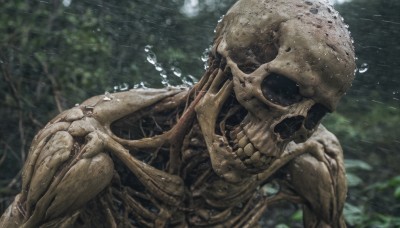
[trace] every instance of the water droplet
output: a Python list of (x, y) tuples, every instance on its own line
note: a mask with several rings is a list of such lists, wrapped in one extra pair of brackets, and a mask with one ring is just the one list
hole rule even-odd
[(147, 89), (147, 87), (144, 82), (140, 82), (140, 87), (146, 89)]
[(160, 72), (160, 76), (163, 78), (167, 78), (167, 72), (164, 70), (163, 70)]
[(176, 67), (171, 67), (171, 70), (175, 76), (180, 77), (181, 77), (182, 73), (180, 69)]
[(71, 3), (71, 0), (63, 0), (62, 3), (65, 7), (69, 7)]
[(207, 70), (208, 68), (208, 60), (210, 52), (212, 48), (212, 46), (210, 46), (204, 50), (202, 54), (201, 59), (203, 61), (204, 65), (204, 69)]
[(182, 78), (183, 86), (187, 87), (191, 87), (192, 86), (196, 83), (197, 83), (198, 80), (193, 76), (189, 74), (189, 75), (186, 76)]
[(146, 53), (150, 51), (151, 51), (152, 47), (151, 45), (146, 45), (144, 49), (144, 50)]
[(165, 86), (170, 86), (169, 81), (165, 78), (160, 82)]
[(107, 90), (104, 95), (103, 101), (111, 101), (113, 97), (112, 96)]
[(369, 67), (367, 63), (362, 63), (359, 69), (358, 68), (358, 72), (362, 74), (363, 73), (367, 72), (368, 71), (368, 67)]
[(223, 15), (219, 18), (218, 23), (220, 23), (222, 21), (225, 15)]
[(75, 107), (77, 107), (81, 104), (77, 103), (76, 102)]
[(120, 91), (126, 91), (129, 87), (130, 86), (126, 83), (123, 83), (118, 86), (118, 87)]
[(201, 58), (201, 59), (203, 62), (207, 62), (208, 60), (209, 54), (211, 50), (212, 46), (211, 46), (207, 48), (203, 51)]
[(118, 88), (118, 86), (114, 86), (113, 88), (114, 92), (117, 92)]
[(154, 65), (156, 70), (158, 71), (162, 71), (163, 69), (162, 65), (159, 63), (155, 63), (155, 65)]
[(188, 75), (189, 78), (195, 83), (199, 82), (198, 81), (198, 79), (191, 75)]
[(154, 53), (151, 51), (150, 50), (147, 54), (147, 61), (153, 65), (157, 62), (157, 59), (155, 53)]
[(190, 87), (194, 85), (193, 84), (190, 80), (189, 81), (187, 77), (183, 77), (182, 79), (183, 85), (184, 86)]

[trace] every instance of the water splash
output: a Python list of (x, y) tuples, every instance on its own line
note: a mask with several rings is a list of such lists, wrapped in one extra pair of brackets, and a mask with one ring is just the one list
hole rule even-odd
[(146, 58), (149, 63), (153, 65), (155, 65), (157, 62), (157, 58), (154, 52), (150, 51), (147, 52), (147, 56)]
[(164, 70), (163, 70), (160, 72), (160, 76), (164, 79), (168, 78), (167, 77), (167, 72)]
[(171, 70), (175, 76), (180, 77), (181, 77), (182, 74), (181, 69), (180, 69), (176, 67), (171, 67)]
[(62, 3), (65, 7), (69, 7), (71, 3), (71, 0), (63, 0)]
[(210, 45), (210, 47), (206, 48), (203, 52), (201, 56), (201, 60), (204, 62), (207, 62), (208, 60), (209, 54), (211, 50), (212, 45), (211, 47)]
[(128, 90), (129, 86), (128, 83), (123, 83), (119, 85), (118, 88), (120, 91), (124, 91)]
[(114, 98), (113, 97), (107, 90), (104, 95), (103, 101), (110, 101)]
[[(148, 53), (147, 54), (146, 58), (149, 63), (154, 66), (154, 69), (159, 72), (160, 72), (161, 79), (161, 83), (165, 86), (169, 86), (170, 85), (169, 82), (167, 72), (162, 65), (162, 64), (157, 61), (157, 57), (155, 53), (152, 50), (153, 46), (149, 45), (146, 45), (144, 48), (144, 52)], [(140, 85), (137, 85), (138, 88), (145, 88)]]
[(139, 88), (143, 89), (147, 89), (148, 88), (146, 84), (147, 83), (141, 82), (138, 84), (134, 84), (133, 89), (139, 89)]
[(156, 70), (160, 72), (163, 71), (163, 68), (161, 64), (159, 63), (155, 63), (154, 65)]
[(362, 63), (358, 70), (359, 73), (362, 74), (368, 71), (369, 67), (367, 63)]
[(204, 65), (204, 69), (207, 70), (208, 68), (208, 60), (210, 52), (212, 48), (212, 45), (209, 46), (209, 47), (204, 50), (201, 56), (201, 60), (203, 61)]
[(217, 22), (220, 23), (223, 19), (225, 15), (222, 15)]
[(117, 85), (113, 86), (113, 91), (114, 93), (120, 91), (125, 91), (129, 89), (129, 84), (125, 82), (124, 83)]
[(147, 54), (150, 50), (151, 52), (152, 46), (150, 45), (146, 45), (144, 49), (144, 50)]
[(193, 76), (189, 74), (189, 75), (182, 77), (183, 87), (190, 87), (194, 86), (194, 84), (198, 82), (197, 78), (196, 78)]
[[(185, 87), (185, 88), (193, 86), (197, 81), (195, 77), (191, 75), (184, 75), (181, 69), (176, 66), (172, 66), (168, 68), (163, 67), (162, 63), (158, 62), (156, 54), (153, 51), (151, 45), (147, 45), (143, 48), (146, 54), (146, 59), (149, 63), (153, 65), (155, 70), (158, 71), (161, 78), (161, 84), (164, 86), (172, 86)], [(207, 69), (207, 65), (208, 55), (211, 50), (212, 46), (208, 47), (210, 48), (205, 49), (201, 58), (205, 65), (205, 69)], [(133, 89), (143, 88), (147, 88), (143, 81), (139, 84), (134, 84)], [(114, 88), (114, 90), (120, 90), (119, 86), (118, 88)], [(171, 77), (176, 76), (173, 78)], [(173, 82), (173, 84), (170, 83)]]

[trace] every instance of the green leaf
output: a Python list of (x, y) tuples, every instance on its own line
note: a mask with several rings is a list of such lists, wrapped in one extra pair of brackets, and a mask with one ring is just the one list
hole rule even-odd
[(354, 159), (345, 159), (344, 161), (346, 169), (355, 169), (368, 170), (368, 171), (372, 170), (372, 166), (365, 162), (360, 160)]
[(298, 221), (302, 221), (303, 217), (303, 211), (301, 210), (297, 210), (296, 212), (292, 214), (291, 218), (293, 219), (291, 220)]
[(395, 176), (397, 177), (392, 178), (388, 181), (388, 185), (393, 186), (400, 186), (400, 176)]
[(346, 175), (349, 188), (350, 187), (352, 187), (360, 185), (360, 184), (364, 182), (363, 181), (361, 178), (356, 175), (351, 173), (347, 173)]
[(400, 199), (400, 186), (399, 186), (395, 189), (394, 193), (394, 196), (398, 199)]
[(344, 210), (344, 214), (346, 222), (350, 225), (353, 226), (360, 223), (362, 221), (363, 211), (361, 207), (353, 205), (349, 203), (345, 203)]
[(284, 224), (280, 224), (276, 225), (276, 228), (290, 228), (288, 225)]

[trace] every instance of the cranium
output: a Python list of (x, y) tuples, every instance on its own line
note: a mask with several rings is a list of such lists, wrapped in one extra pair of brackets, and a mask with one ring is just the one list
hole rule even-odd
[[(246, 176), (264, 171), (281, 156), (287, 144), (292, 141), (299, 143), (308, 139), (313, 133), (326, 113), (335, 110), (339, 100), (350, 86), (354, 76), (354, 52), (351, 39), (346, 27), (338, 13), (324, 0), (319, 1), (277, 0), (243, 0), (237, 2), (229, 11), (217, 27), (215, 42), (211, 54), (211, 71), (218, 67), (219, 69), (208, 93), (197, 108), (198, 116), (211, 156), (212, 163), (215, 171), (229, 181), (238, 182)], [(221, 114), (213, 116), (209, 114), (215, 109)], [(207, 102), (213, 102), (214, 106), (205, 108)]]
[[(0, 227), (118, 227), (255, 227), (268, 206), (284, 200), (304, 205), (304, 227), (345, 227), (342, 213), (346, 195), (346, 185), (342, 151), (336, 138), (323, 127), (317, 127), (325, 113), (334, 110), (340, 98), (350, 85), (354, 75), (354, 55), (350, 38), (345, 26), (334, 10), (324, 2), (291, 0), (240, 0), (231, 9), (218, 26), (214, 45), (209, 60), (210, 65), (202, 80), (190, 89), (140, 89), (92, 97), (81, 104), (60, 114), (35, 136), (22, 175), (22, 191), (0, 219)], [(274, 181), (279, 185), (279, 191), (274, 195), (264, 194), (261, 186)]]

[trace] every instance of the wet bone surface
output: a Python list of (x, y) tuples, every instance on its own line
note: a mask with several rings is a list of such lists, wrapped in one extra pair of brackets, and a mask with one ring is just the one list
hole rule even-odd
[[(334, 111), (340, 99), (350, 86), (354, 76), (354, 53), (349, 34), (340, 16), (325, 0), (306, 1), (290, 0), (239, 0), (227, 13), (216, 29), (216, 36), (208, 61), (209, 67), (199, 82), (191, 88), (138, 89), (90, 98), (78, 106), (63, 112), (48, 123), (34, 138), (22, 175), (22, 189), (0, 220), (0, 227), (243, 227), (255, 227), (268, 206), (271, 210), (277, 202), (285, 201), (302, 205), (305, 227), (345, 227), (342, 211), (347, 191), (342, 151), (337, 138), (319, 123), (326, 113)], [(262, 188), (267, 183), (279, 184), (279, 192), (269, 196)]]

